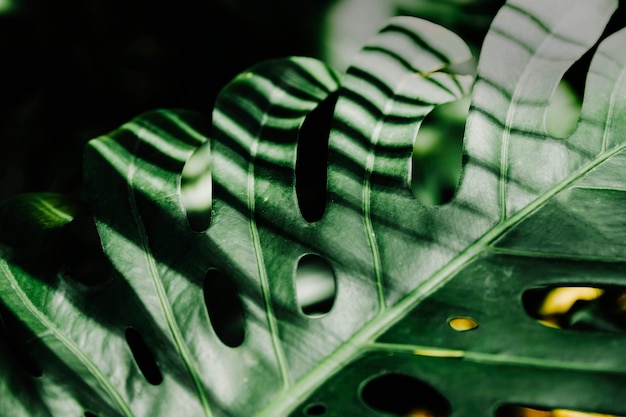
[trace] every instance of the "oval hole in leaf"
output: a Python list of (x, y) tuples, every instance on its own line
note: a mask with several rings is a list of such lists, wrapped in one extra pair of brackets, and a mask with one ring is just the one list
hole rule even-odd
[(310, 404), (306, 406), (303, 412), (305, 416), (309, 416), (313, 417), (322, 416), (326, 414), (328, 410), (327, 409), (326, 405), (319, 403), (313, 403), (315, 404)]
[(298, 305), (303, 313), (310, 317), (320, 317), (330, 311), (334, 303), (336, 295), (336, 281), (334, 273), (329, 263), (324, 259), (318, 255), (312, 254), (307, 254), (300, 258), (297, 267), (295, 275), (295, 286)]
[(581, 111), (582, 102), (567, 80), (561, 80), (556, 89), (548, 106), (545, 121), (546, 130), (548, 134), (556, 138), (565, 138), (572, 134), (577, 126)]
[(469, 97), (457, 101), (440, 105), (425, 117), (421, 125), (414, 144), (411, 168), (410, 181), (411, 189), (415, 198), (421, 203), (428, 206), (445, 204), (452, 199), (461, 175), (463, 136), (470, 102)]
[(528, 315), (543, 325), (559, 329), (569, 329), (581, 331), (591, 331), (622, 332), (626, 331), (626, 287), (610, 286), (605, 287), (569, 286), (546, 286), (544, 287), (532, 288), (524, 292), (522, 299), (523, 306)]
[(452, 407), (448, 400), (432, 386), (416, 378), (405, 374), (392, 373), (377, 376), (365, 382), (360, 390), (360, 399), (368, 406), (377, 411), (397, 416), (447, 417), (452, 413)]
[(477, 321), (470, 317), (460, 316), (456, 316), (449, 319), (448, 322), (449, 326), (456, 331), (461, 332), (472, 330), (476, 329), (479, 326)]
[(6, 340), (9, 349), (13, 354), (17, 363), (31, 376), (35, 378), (39, 378), (43, 375), (43, 371), (37, 362), (33, 358), (31, 354), (31, 350), (26, 341), (29, 340), (35, 340), (35, 336), (20, 322), (12, 314), (7, 311), (5, 306), (0, 305), (0, 337)]
[(556, 409), (533, 407), (518, 405), (506, 404), (501, 406), (496, 410), (495, 417), (620, 417), (615, 415), (599, 413), (587, 412), (564, 409)]
[(84, 417), (98, 417), (97, 415), (91, 412), (87, 411), (84, 412)]
[(204, 287), (204, 299), (208, 314), (212, 325), (218, 338), (226, 345), (230, 347), (238, 347), (243, 343), (245, 335), (243, 307), (235, 284), (231, 278), (222, 272), (216, 269), (211, 269), (207, 272)]
[(151, 385), (159, 385), (163, 380), (162, 374), (152, 352), (139, 332), (135, 329), (129, 326), (125, 331), (125, 336), (129, 347), (136, 363), (144, 377)]
[(312, 112), (307, 115), (299, 133), (298, 140), (295, 173), (295, 188), (299, 209), (304, 219), (309, 222), (319, 221), (325, 213), (327, 198), (327, 170), (329, 135), (331, 128), (334, 110), (338, 96), (338, 92), (330, 95), (315, 108)]
[(187, 217), (188, 222), (192, 230), (199, 232), (203, 232), (207, 230), (210, 224), (211, 219), (212, 199), (211, 152), (209, 142), (207, 142), (194, 151), (184, 165), (181, 175), (181, 198)]
[(577, 126), (582, 107), (582, 100), (590, 63), (597, 48), (595, 47), (589, 50), (566, 71), (561, 80), (557, 86), (548, 106), (546, 114), (545, 123), (546, 130), (548, 134), (556, 138), (565, 138), (572, 134)]

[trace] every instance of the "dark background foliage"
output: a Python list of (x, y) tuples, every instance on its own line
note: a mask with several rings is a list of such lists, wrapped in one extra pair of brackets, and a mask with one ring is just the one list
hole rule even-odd
[(188, 108), (210, 113), (213, 101), (220, 88), (238, 73), (262, 59), (288, 55), (319, 55), (314, 40), (318, 37), (316, 24), (329, 1), (297, 2), (286, 0), (254, 1), (78, 0), (58, 1), (40, 0), (15, 0), (12, 10), (0, 14), (0, 57), (1, 62), (0, 123), (0, 198), (26, 191), (76, 191), (80, 185), (81, 156), (83, 144), (92, 137), (105, 133), (142, 112), (156, 108)]

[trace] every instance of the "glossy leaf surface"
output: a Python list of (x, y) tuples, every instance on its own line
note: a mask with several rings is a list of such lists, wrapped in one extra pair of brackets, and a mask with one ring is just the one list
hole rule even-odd
[[(489, 416), (508, 403), (535, 409), (567, 409), (626, 416), (621, 396), (626, 386), (625, 333), (548, 328), (527, 314), (521, 296), (534, 287), (625, 287), (626, 187), (624, 45), (626, 32), (619, 32), (600, 43), (591, 65), (579, 124), (568, 138), (550, 138), (544, 122), (551, 96), (565, 71), (596, 42), (616, 5), (612, 0), (537, 0), (508, 2), (496, 16), (481, 52), (476, 82), (450, 69), (469, 59), (469, 50), (457, 36), (431, 23), (411, 18), (396, 18), (364, 47), (342, 79), (315, 59), (293, 58), (262, 63), (236, 78), (219, 95), (210, 126), (204, 116), (186, 111), (157, 111), (138, 117), (109, 135), (91, 141), (84, 154), (88, 205), (57, 195), (30, 195), (2, 203), (1, 313), (7, 330), (1, 342), (0, 409), (16, 410), (13, 415), (187, 416), (341, 416), (418, 415)], [(420, 122), (435, 106), (468, 95), (474, 86), (465, 137), (463, 176), (455, 197), (446, 205), (427, 207), (417, 202), (409, 186), (411, 156)], [(317, 222), (304, 220), (296, 193), (299, 132), (312, 111), (334, 93), (338, 95), (328, 143), (328, 171), (324, 214)], [(301, 258), (312, 255), (325, 261), (334, 278), (332, 306), (324, 315), (304, 314), (295, 278)], [(187, 217), (181, 174), (186, 162), (201, 145), (212, 183), (202, 200), (207, 231), (193, 231)], [(97, 272), (106, 278), (87, 279), (90, 270), (67, 254), (81, 249), (101, 265)], [(400, 381), (393, 404), (375, 396), (380, 381)], [(73, 225), (90, 223), (92, 214), (98, 231), (78, 233)], [(206, 292), (223, 288), (229, 303), (220, 313), (220, 297)], [(452, 325), (460, 318), (473, 325), (461, 332)], [(597, 320), (618, 320), (624, 312), (607, 314)]]

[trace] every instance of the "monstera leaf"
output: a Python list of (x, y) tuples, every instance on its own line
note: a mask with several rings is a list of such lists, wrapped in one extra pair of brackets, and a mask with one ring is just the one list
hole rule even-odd
[[(341, 79), (322, 63), (305, 57), (265, 62), (240, 75), (221, 92), (211, 118), (182, 110), (150, 112), (89, 143), (85, 152), (86, 200), (51, 194), (22, 195), (2, 203), (0, 286), (4, 332), (0, 345), (0, 408), (4, 415), (21, 416), (461, 416), (517, 416), (525, 409), (565, 409), (626, 415), (622, 396), (626, 386), (624, 299), (626, 248), (626, 139), (625, 31), (614, 34), (599, 43), (589, 70), (581, 116), (573, 133), (564, 139), (548, 135), (544, 122), (553, 91), (568, 68), (596, 43), (617, 3), (611, 0), (522, 0), (508, 2), (496, 16), (482, 49), (476, 81), (453, 70), (470, 57), (462, 40), (435, 24), (412, 18), (395, 18), (362, 51)], [(472, 104), (466, 129), (462, 179), (453, 200), (442, 206), (425, 206), (415, 199), (409, 187), (413, 143), (422, 120), (436, 105), (468, 95), (473, 85)], [(551, 321), (534, 306), (548, 291), (573, 287), (595, 291), (602, 296), (577, 308), (568, 323)], [(312, 269), (324, 286), (323, 295), (306, 296), (302, 271)], [(334, 106), (332, 122), (323, 117)]]

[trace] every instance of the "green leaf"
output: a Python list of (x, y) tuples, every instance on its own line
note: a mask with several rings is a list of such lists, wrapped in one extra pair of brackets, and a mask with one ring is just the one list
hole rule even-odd
[[(396, 18), (365, 46), (341, 81), (326, 65), (305, 57), (264, 62), (236, 78), (219, 94), (210, 125), (204, 116), (186, 111), (158, 111), (142, 115), (111, 134), (91, 141), (84, 154), (88, 204), (59, 195), (27, 195), (2, 203), (0, 294), (5, 335), (1, 340), (0, 409), (16, 410), (12, 415), (78, 416), (87, 411), (98, 416), (334, 416), (423, 415), (486, 416), (515, 405), (544, 409), (570, 409), (626, 415), (621, 396), (626, 385), (623, 325), (612, 332), (547, 328), (530, 315), (524, 294), (535, 287), (580, 287), (625, 288), (625, 108), (623, 31), (601, 41), (590, 67), (579, 124), (569, 138), (551, 138), (544, 123), (552, 94), (566, 70), (596, 43), (617, 3), (611, 0), (509, 1), (496, 16), (482, 49), (477, 79), (454, 73), (454, 67), (470, 58), (467, 46), (454, 34), (422, 19)], [(472, 102), (465, 134), (463, 176), (453, 201), (442, 206), (425, 206), (415, 200), (409, 184), (413, 146), (421, 120), (438, 104), (457, 100), (471, 92)], [(304, 220), (296, 185), (303, 181), (298, 150), (307, 133), (308, 114), (338, 96), (328, 145), (319, 137), (320, 153), (328, 152), (325, 209), (320, 221)], [(330, 265), (335, 288), (321, 297), (331, 297), (332, 308), (325, 315), (305, 315), (296, 278), (304, 255), (318, 255)], [(213, 182), (199, 201), (209, 227), (200, 232), (190, 217), (194, 179)], [(184, 169), (192, 155), (207, 166)], [(454, 318), (461, 318), (469, 331), (454, 331)]]

